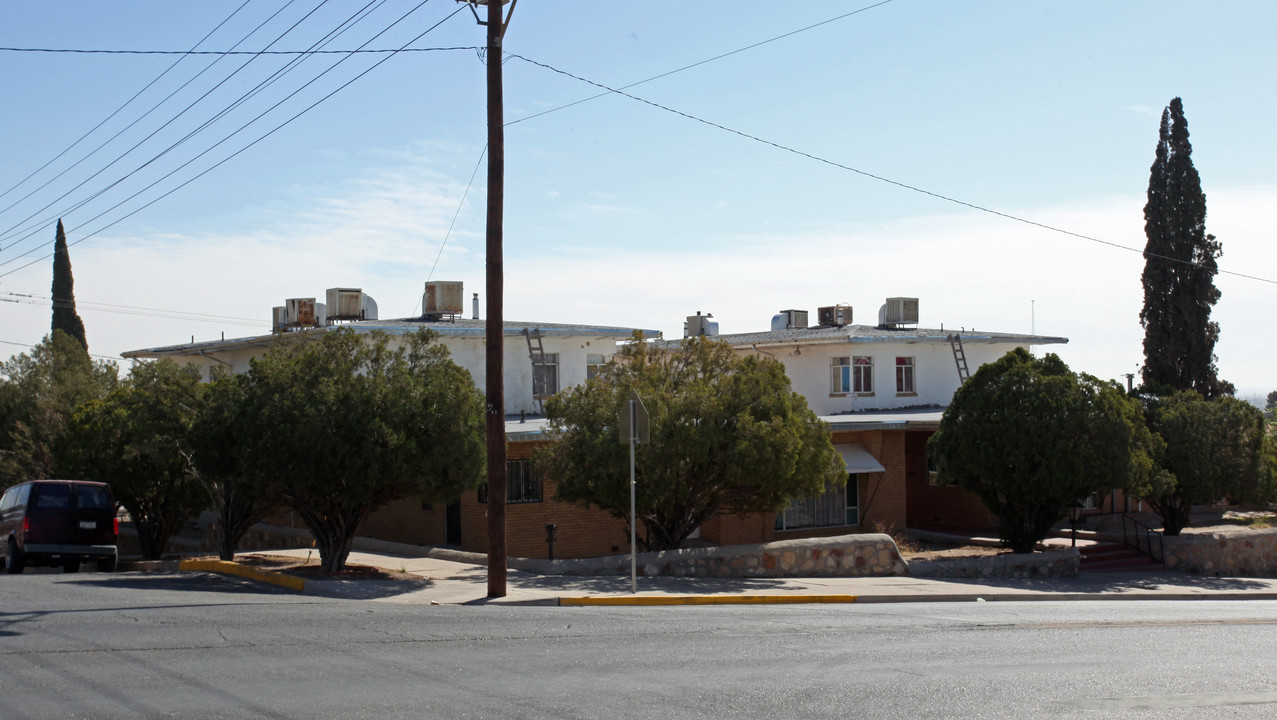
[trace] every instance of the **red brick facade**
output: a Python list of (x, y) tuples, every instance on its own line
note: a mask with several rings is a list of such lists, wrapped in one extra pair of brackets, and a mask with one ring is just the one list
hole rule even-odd
[(997, 521), (974, 493), (954, 486), (939, 487), (930, 484), (926, 453), (926, 442), (933, 433), (929, 431), (914, 431), (905, 433), (905, 463), (907, 507), (907, 525), (911, 528), (943, 530), (947, 529), (983, 531), (996, 528)]
[[(858, 473), (859, 525), (775, 531), (775, 514), (718, 515), (702, 525), (700, 537), (705, 542), (724, 545), (768, 542), (778, 540), (904, 529), (914, 506), (911, 499), (906, 510), (907, 469), (921, 461), (922, 481), (925, 486), (925, 434), (895, 430), (835, 431), (832, 439), (835, 444), (859, 443), (885, 467), (884, 473)], [(542, 502), (507, 504), (507, 553), (512, 557), (547, 558), (546, 523), (557, 524), (554, 551), (556, 559), (590, 557), (629, 552), (629, 534), (624, 521), (598, 509), (589, 509), (555, 501), (555, 483), (543, 478)], [(446, 507), (440, 503), (425, 509), (419, 501), (400, 500), (373, 513), (360, 528), (360, 534), (396, 542), (426, 545), (446, 545)], [(484, 554), (487, 548), (486, 504), (479, 502), (477, 492), (469, 491), (460, 500), (460, 548)], [(529, 458), (537, 443), (521, 442), (509, 445), (509, 459)], [(921, 443), (910, 437), (920, 435)]]

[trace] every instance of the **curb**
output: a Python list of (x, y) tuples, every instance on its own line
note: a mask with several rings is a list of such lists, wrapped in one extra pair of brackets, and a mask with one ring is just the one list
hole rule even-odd
[(558, 598), (558, 606), (660, 606), (683, 605), (735, 605), (758, 604), (814, 604), (855, 603), (859, 599), (854, 595), (711, 595), (663, 596), (592, 596), (562, 597)]
[(181, 560), (178, 565), (179, 571), (206, 571), (227, 574), (276, 585), (300, 592), (304, 592), (305, 580), (295, 577), (278, 573), (261, 571), (254, 568), (230, 561), (212, 560)]

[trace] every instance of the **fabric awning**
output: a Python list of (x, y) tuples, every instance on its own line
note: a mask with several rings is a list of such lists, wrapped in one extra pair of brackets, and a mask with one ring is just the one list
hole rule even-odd
[(847, 472), (854, 473), (885, 472), (885, 468), (861, 445), (856, 443), (841, 445), (835, 445), (835, 449), (841, 454), (847, 467)]

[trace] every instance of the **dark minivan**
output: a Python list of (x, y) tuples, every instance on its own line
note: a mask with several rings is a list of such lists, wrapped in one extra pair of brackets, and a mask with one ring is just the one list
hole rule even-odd
[(9, 487), (0, 498), (0, 537), (7, 541), (6, 572), (19, 573), (27, 566), (61, 566), (65, 572), (77, 572), (82, 561), (95, 560), (100, 571), (111, 572), (116, 568), (118, 525), (114, 500), (109, 487), (104, 483), (63, 480), (37, 480)]

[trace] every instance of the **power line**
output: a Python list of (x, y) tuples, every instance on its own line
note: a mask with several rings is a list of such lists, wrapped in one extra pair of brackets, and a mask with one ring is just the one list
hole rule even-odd
[(1165, 256), (1076, 232), (993, 209), (866, 171), (776, 142), (753, 135), (631, 94), (534, 60), (512, 53), (506, 53), (507, 57), (517, 59), (605, 90), (609, 95), (613, 93), (731, 134), (827, 165), (920, 194), (978, 211), (1053, 232), (1127, 251), (1140, 254), (1147, 258), (1154, 258), (1209, 270), (1219, 273), (1277, 285), (1277, 280), (1231, 271), (1208, 267), (1206, 264)]
[[(0, 344), (22, 347), (33, 349), (38, 346), (27, 343), (23, 343), (4, 340), (0, 340)], [(117, 356), (98, 355), (90, 353), (89, 356), (97, 359), (116, 361), (123, 361), (124, 358)]]
[[(188, 185), (246, 151), (332, 97), (369, 73), (394, 56), (390, 54), (310, 105), (251, 142), (225, 158), (166, 192), (119, 218), (73, 242), (69, 243), (68, 247), (72, 246), (89, 239), (123, 221)], [(463, 5), (433, 25), (411, 40), (406, 45), (416, 42), (464, 9)], [(169, 177), (182, 168), (179, 168), (130, 197), (96, 216), (90, 222), (119, 207), (124, 203)], [(0, 274), (0, 278), (6, 277), (51, 257), (51, 253), (12, 270)], [(247, 123), (234, 133), (186, 163), (181, 167), (184, 167), (205, 154), (245, 128)], [(423, 0), (420, 4), (415, 7), (397, 21), (396, 24), (430, 0)], [(254, 122), (266, 113), (264, 113), (248, 123)], [(271, 110), (278, 106), (278, 102)], [(294, 96), (300, 89), (293, 93)]]
[[(620, 87), (621, 91), (660, 79), (753, 49), (868, 11), (893, 2), (893, 0), (882, 0), (882, 1), (791, 31), (715, 56), (705, 59)], [(613, 93), (609, 91), (549, 109), (508, 122), (506, 126), (512, 125), (562, 110), (612, 94)]]
[[(53, 158), (11, 187), (0, 194), (0, 198), (4, 197), (56, 161), (112, 119), (157, 82), (180, 64), (184, 58), (179, 58), (118, 108)], [(253, 0), (245, 0), (241, 5), (191, 47), (192, 51), (228, 22)]]
[[(118, 208), (125, 203), (135, 198), (164, 181), (229, 140), (263, 117), (271, 112), (303, 90), (326, 75), (344, 62), (347, 58), (343, 58), (326, 69), (283, 98), (248, 122), (243, 124), (233, 132), (168, 173), (150, 184), (95, 216), (86, 222), (91, 222)], [(129, 173), (118, 179), (92, 195), (73, 206), (68, 212), (77, 210), (123, 182), (132, 176), (199, 132), (207, 128), (215, 121), (226, 114), (230, 109), (223, 109), (211, 120), (207, 121), (197, 129), (171, 145), (160, 153)], [(319, 41), (315, 43), (315, 47), (326, 41), (331, 40), (338, 31), (345, 32), (341, 28), (349, 29), (349, 27), (368, 7), (372, 5), (374, 0), (372, 0), (348, 19), (338, 26), (338, 30), (332, 31)], [(278, 71), (247, 93), (241, 96), (236, 102), (236, 104), (241, 103), (248, 97), (257, 92), (266, 84), (276, 79), (280, 74), (296, 67), (296, 60), (288, 64), (283, 71)], [(401, 22), (430, 0), (421, 0), (423, 1), (403, 15), (388, 27), (383, 29), (364, 44), (370, 43)], [(30, 249), (16, 256), (11, 257), (7, 260), (0, 262), (0, 267), (10, 264), (48, 245), (48, 241)], [(40, 230), (40, 225), (37, 225), (25, 236), (15, 243), (11, 244), (10, 249), (15, 245), (37, 234)], [(200, 101), (197, 100), (181, 112), (184, 113)], [(287, 31), (276, 37), (276, 42), (287, 34)], [(375, 67), (389, 58), (384, 58), (372, 67)], [(155, 130), (147, 139), (154, 136), (159, 130)], [(71, 193), (69, 192), (62, 196), (59, 200), (65, 197)], [(220, 82), (219, 86), (226, 81), (229, 77)], [(83, 186), (87, 181), (80, 184), (77, 188)], [(102, 172), (101, 170), (93, 176), (95, 177)], [(172, 122), (172, 120), (164, 124), (166, 126)], [(142, 143), (138, 143), (133, 149), (135, 149)], [(381, 0), (382, 5), (387, 0)], [(45, 208), (51, 207), (52, 203)], [(200, 98), (206, 97), (208, 93)], [(44, 223), (46, 225), (51, 219)], [(59, 217), (63, 213), (58, 213)], [(297, 23), (292, 26), (296, 27)], [(232, 108), (237, 105), (233, 104)], [(241, 66), (241, 70), (245, 66)], [(35, 262), (39, 262), (38, 258)]]
[[(35, 217), (72, 194), (114, 165), (180, 118), (210, 95), (254, 62), (254, 58), (246, 62), (219, 81), (211, 88), (130, 148), (77, 185), (1, 234), (0, 238), (9, 235), (19, 226)], [(67, 213), (77, 210), (162, 157), (208, 126), (212, 122), (219, 118), (228, 110), (224, 109), (203, 125), (171, 145), (149, 160), (101, 190), (73, 206)], [(223, 58), (219, 58), (180, 86), (132, 123), (121, 130), (82, 159), (86, 159), (130, 129), (147, 116), (201, 76), (219, 62)], [(316, 12), (330, 0), (323, 1), (295, 22), (286, 30), (278, 35), (271, 43), (277, 42)], [(259, 24), (234, 46), (241, 44), (294, 3), (297, 0), (290, 1)], [(42, 227), (54, 219), (48, 218), (29, 228), (30, 233), (11, 245), (17, 245), (33, 236)], [(24, 200), (35, 192), (49, 185), (80, 163), (78, 162), (18, 201)], [(65, 213), (55, 213), (60, 216)], [(10, 205), (7, 210), (14, 206)]]
[(74, 302), (29, 294), (10, 292), (0, 292), (7, 297), (0, 297), (0, 302), (53, 307), (71, 307), (93, 311), (173, 319), (255, 326), (270, 324), (263, 320), (219, 315), (134, 306), (78, 300)]
[(223, 56), (282, 56), (388, 54), (468, 50), (475, 51), (485, 49), (479, 46), (455, 46), (451, 47), (436, 47), (393, 49), (319, 50), (206, 51), (122, 50), (65, 49), (0, 47), (0, 52), (86, 54), (139, 55)]

